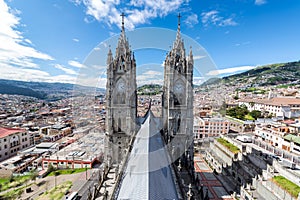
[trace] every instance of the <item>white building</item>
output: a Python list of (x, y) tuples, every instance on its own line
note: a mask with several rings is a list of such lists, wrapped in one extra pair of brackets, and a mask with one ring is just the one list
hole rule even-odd
[(104, 133), (99, 132), (95, 131), (86, 135), (75, 142), (52, 154), (44, 155), (42, 159), (42, 168), (47, 169), (50, 164), (56, 168), (73, 168), (71, 169), (78, 168), (92, 168), (92, 165), (96, 162), (101, 162), (103, 156), (104, 148)]
[(0, 127), (0, 161), (4, 160), (13, 156), (17, 154), (17, 152), (28, 147), (32, 146), (34, 143), (34, 139), (32, 134), (23, 129), (13, 128), (8, 128)]
[(284, 140), (284, 136), (291, 132), (290, 131), (289, 127), (285, 126), (280, 123), (274, 123), (270, 124), (260, 124), (255, 127), (255, 134), (257, 137), (270, 144), (281, 149), (284, 149), (283, 144)]
[(245, 105), (248, 109), (250, 111), (254, 110), (258, 110), (266, 114), (272, 114), (272, 115), (277, 117), (294, 118), (300, 117), (300, 98), (290, 97), (274, 97), (276, 98), (268, 99), (244, 99), (239, 101), (239, 105)]
[(194, 137), (195, 141), (203, 140), (204, 138), (217, 137), (221, 135), (227, 134), (229, 131), (230, 126), (228, 121), (223, 119), (224, 118), (205, 118), (195, 117), (194, 120), (194, 124), (193, 129)]

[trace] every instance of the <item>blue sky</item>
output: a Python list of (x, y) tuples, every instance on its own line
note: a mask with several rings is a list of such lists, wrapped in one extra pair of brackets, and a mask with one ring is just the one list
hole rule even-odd
[[(177, 14), (181, 12), (181, 32), (196, 41), (208, 52), (215, 68), (195, 76), (216, 75), (222, 76), (251, 68), (259, 65), (299, 60), (300, 50), (300, 28), (299, 24), (300, 14), (300, 0), (294, 0), (161, 0), (135, 0), (127, 1), (115, 0), (25, 0), (0, 0), (0, 78), (30, 81), (67, 82), (71, 83), (75, 82), (80, 71), (85, 67), (83, 63), (92, 50), (102, 42), (120, 33), (121, 20), (120, 13), (126, 12), (125, 25), (128, 32), (147, 27), (156, 27), (177, 31)], [(137, 52), (137, 62), (141, 68), (140, 73), (143, 77), (160, 75), (163, 68), (158, 66), (163, 62), (165, 52), (150, 53), (146, 50), (142, 53)], [(135, 38), (129, 38), (130, 43), (134, 43)], [(157, 63), (155, 67), (151, 68), (151, 63)], [(187, 53), (190, 48), (186, 45)]]

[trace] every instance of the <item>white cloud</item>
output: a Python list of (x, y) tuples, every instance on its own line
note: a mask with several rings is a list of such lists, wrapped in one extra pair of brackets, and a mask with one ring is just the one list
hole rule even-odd
[(54, 82), (71, 83), (75, 83), (76, 78), (75, 76), (63, 75), (52, 76), (47, 72), (38, 69), (34, 69), (22, 68), (13, 66), (6, 64), (2, 64), (0, 68), (0, 79), (8, 79), (26, 81), (48, 82)]
[(78, 68), (85, 68), (85, 66), (77, 61), (71, 60), (67, 62), (69, 63), (68, 64), (71, 66)]
[[(137, 25), (147, 23), (149, 19), (158, 17), (163, 17), (179, 8), (185, 3), (190, 0), (155, 0), (157, 1), (149, 0), (132, 0), (128, 3), (123, 3), (121, 6), (121, 1), (119, 0), (114, 1), (110, 0), (72, 0), (76, 5), (83, 4), (86, 8), (86, 15), (94, 17), (98, 21), (105, 22), (108, 26), (115, 25), (121, 27), (121, 19), (120, 15), (123, 11), (127, 15), (125, 18), (125, 26), (129, 29), (133, 29)], [(122, 9), (121, 7), (127, 7), (126, 9)]]
[(190, 27), (192, 27), (197, 24), (199, 23), (198, 18), (199, 17), (195, 14), (190, 14), (192, 15), (189, 15), (185, 21), (184, 20), (185, 24), (186, 24)]
[(77, 78), (75, 83), (79, 85), (88, 86), (93, 87), (106, 88), (106, 83), (107, 79), (104, 77), (99, 77), (83, 76), (81, 73)]
[(76, 74), (78, 73), (73, 70), (65, 67), (59, 64), (55, 64), (54, 67), (63, 71), (67, 74), (74, 75), (78, 75)]
[(248, 45), (250, 44), (250, 41), (246, 41), (248, 42), (238, 43), (237, 43), (233, 46), (239, 47), (237, 46)]
[(265, 0), (255, 0), (255, 5), (262, 5), (267, 3), (267, 1)]
[(141, 73), (143, 74), (138, 74), (137, 77), (136, 76), (138, 86), (144, 85), (147, 84), (163, 84), (163, 73), (160, 71), (148, 70), (148, 71)]
[(257, 66), (241, 66), (239, 67), (228, 68), (224, 69), (216, 70), (209, 71), (206, 75), (211, 76), (215, 76), (223, 74), (234, 74), (234, 73), (243, 71), (250, 70), (256, 67)]
[(194, 60), (199, 60), (206, 57), (207, 56), (198, 55), (196, 55), (194, 56), (193, 57)]
[(109, 36), (111, 37), (117, 35), (117, 33), (109, 31)]
[(162, 73), (163, 72), (150, 70), (142, 74), (147, 75), (148, 75), (152, 77), (159, 76), (157, 75), (162, 75)]
[(193, 84), (195, 85), (199, 85), (206, 79), (203, 77), (193, 77)]
[(75, 38), (71, 39), (75, 42), (79, 42), (79, 39)]
[(212, 24), (216, 26), (220, 26), (222, 27), (229, 26), (234, 26), (238, 25), (238, 23), (234, 21), (233, 17), (225, 18), (221, 16), (220, 17), (219, 11), (215, 10), (211, 10), (213, 11), (205, 12), (201, 13), (202, 20), (201, 18), (201, 20), (205, 27), (206, 26), (210, 26), (208, 25)]
[(32, 47), (32, 42), (28, 39), (23, 37), (22, 33), (18, 30), (18, 26), (20, 26), (20, 18), (16, 16), (21, 13), (17, 10), (13, 10), (7, 6), (7, 4), (2, 0), (0, 0), (0, 45), (1, 43), (0, 52), (0, 64), (5, 64), (23, 67), (38, 68), (38, 65), (34, 61), (34, 59), (49, 60), (54, 60), (51, 56), (41, 52)]

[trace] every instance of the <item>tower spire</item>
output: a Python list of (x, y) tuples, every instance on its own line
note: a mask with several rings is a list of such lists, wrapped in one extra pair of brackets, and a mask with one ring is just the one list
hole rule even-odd
[(180, 19), (182, 16), (181, 17), (180, 12), (177, 17), (178, 17), (178, 30), (177, 28), (178, 32), (180, 32)]
[(180, 12), (177, 17), (178, 19), (178, 25), (177, 30), (176, 39), (174, 43), (173, 48), (177, 50), (175, 51), (179, 54), (181, 51), (185, 51), (184, 50), (183, 42), (181, 38), (180, 27), (180, 20), (182, 16), (181, 17)]
[(125, 14), (123, 12), (120, 16), (122, 17), (122, 31), (123, 33), (125, 29), (124, 26), (124, 20)]
[(116, 56), (123, 55), (125, 55), (127, 51), (129, 53), (130, 51), (129, 46), (125, 33), (124, 19), (126, 15), (123, 12), (120, 16), (122, 17), (121, 32), (119, 39), (118, 45), (116, 51)]

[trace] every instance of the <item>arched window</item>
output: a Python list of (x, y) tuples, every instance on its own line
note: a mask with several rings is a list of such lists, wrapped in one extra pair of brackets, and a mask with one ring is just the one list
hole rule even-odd
[(122, 128), (121, 124), (121, 120), (122, 119), (118, 118), (118, 132), (121, 132), (121, 126)]

